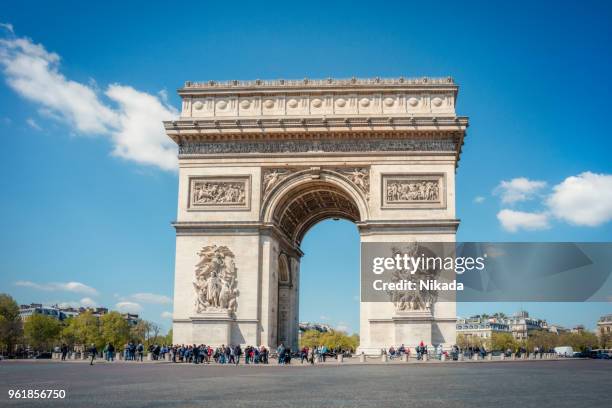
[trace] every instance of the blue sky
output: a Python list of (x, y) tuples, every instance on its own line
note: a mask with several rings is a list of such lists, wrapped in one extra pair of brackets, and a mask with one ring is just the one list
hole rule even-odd
[[(174, 253), (174, 232), (170, 225), (176, 214), (177, 183), (171, 149), (156, 119), (172, 116), (180, 103), (175, 91), (186, 80), (327, 77), (453, 76), (460, 86), (458, 113), (469, 116), (471, 122), (457, 174), (457, 215), (462, 221), (457, 240), (470, 241), (610, 241), (612, 236), (612, 166), (609, 122), (612, 61), (612, 6), (606, 1), (565, 4), (554, 2), (471, 3), (437, 2), (433, 5), (402, 2), (376, 3), (344, 2), (201, 4), (188, 7), (152, 2), (56, 3), (42, 2), (5, 6), (2, 11), (0, 107), (0, 209), (1, 287), (23, 303), (33, 301), (96, 304), (135, 310), (168, 328), (170, 323)], [(323, 320), (355, 331), (358, 327), (358, 233), (351, 223), (327, 221), (316, 226), (304, 239), (301, 288), (301, 320)], [(601, 314), (612, 312), (611, 303), (585, 304), (541, 304), (459, 305), (460, 315), (499, 310), (512, 312), (523, 306), (535, 314), (566, 326), (583, 323), (591, 327)], [(58, 95), (73, 95), (77, 104), (65, 104)], [(347, 282), (350, 286), (339, 294), (334, 288)], [(40, 65), (19, 62), (24, 55)]]

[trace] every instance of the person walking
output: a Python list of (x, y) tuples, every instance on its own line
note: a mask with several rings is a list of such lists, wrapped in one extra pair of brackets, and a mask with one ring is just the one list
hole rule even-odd
[(285, 347), (282, 342), (278, 347), (277, 350), (278, 364), (280, 365), (284, 364), (284, 361)]
[(234, 351), (235, 365), (238, 366), (240, 361), (240, 358), (242, 354), (242, 350), (240, 345), (236, 345), (234, 349)]
[(138, 359), (140, 362), (143, 362), (144, 352), (144, 345), (141, 343), (140, 342), (136, 348)]
[(64, 342), (61, 347), (61, 360), (64, 361), (66, 360), (66, 356), (68, 352), (68, 348), (66, 344)]
[(94, 343), (92, 343), (91, 346), (88, 351), (89, 351), (91, 359), (90, 361), (90, 365), (92, 365), (97, 353), (97, 349)]

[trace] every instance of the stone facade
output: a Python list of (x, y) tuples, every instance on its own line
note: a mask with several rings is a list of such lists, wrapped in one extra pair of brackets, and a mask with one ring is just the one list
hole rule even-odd
[(485, 319), (478, 317), (479, 318), (458, 319), (457, 324), (457, 335), (461, 334), (465, 336), (469, 344), (471, 338), (476, 337), (486, 340), (491, 339), (494, 333), (511, 333), (510, 326), (507, 324), (496, 321), (496, 319)]
[[(298, 340), (300, 243), (309, 228), (326, 218), (343, 218), (357, 223), (362, 242), (454, 241), (458, 222), (455, 213), (455, 174), (468, 121), (454, 113), (458, 88), (451, 79), (401, 79), (268, 81), (188, 83), (178, 91), (183, 100), (181, 118), (164, 123), (167, 133), (179, 146), (179, 190), (176, 229), (176, 252), (173, 336), (178, 343), (275, 345), (281, 342), (295, 348)], [(362, 302), (360, 306), (361, 351), (374, 353), (392, 344), (431, 343), (449, 345), (455, 343), (455, 302), (437, 302), (427, 311), (398, 310), (393, 303)]]

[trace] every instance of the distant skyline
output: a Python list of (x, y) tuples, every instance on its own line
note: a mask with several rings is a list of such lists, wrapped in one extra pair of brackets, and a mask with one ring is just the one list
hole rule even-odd
[[(176, 146), (165, 135), (160, 121), (178, 116), (180, 100), (174, 91), (186, 81), (246, 79), (452, 76), (460, 85), (456, 111), (471, 118), (457, 173), (456, 204), (460, 225), (457, 241), (612, 241), (612, 141), (608, 123), (612, 82), (612, 5), (608, 2), (569, 4), (554, 2), (522, 2), (509, 4), (438, 2), (434, 5), (393, 2), (374, 6), (364, 2), (309, 2), (308, 10), (321, 10), (313, 19), (300, 4), (195, 4), (186, 9), (156, 2), (53, 3), (38, 1), (4, 7), (0, 23), (0, 181), (0, 233), (2, 288), (22, 303), (60, 303), (88, 306), (98, 305), (137, 313), (170, 329), (172, 308), (175, 234), (170, 224), (175, 218), (177, 193)], [(315, 226), (304, 238), (300, 298), (300, 321), (325, 322), (352, 332), (359, 329), (359, 234), (350, 222), (329, 220)], [(510, 314), (524, 307), (530, 314), (567, 327), (581, 323), (592, 329), (598, 317), (612, 312), (612, 303), (458, 304), (459, 316), (499, 311)]]

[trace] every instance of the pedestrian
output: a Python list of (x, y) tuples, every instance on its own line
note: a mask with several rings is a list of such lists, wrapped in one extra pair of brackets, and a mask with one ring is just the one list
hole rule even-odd
[(234, 353), (235, 365), (237, 366), (239, 365), (240, 357), (242, 354), (242, 350), (240, 345), (236, 345), (236, 346), (234, 349)]
[(278, 347), (277, 350), (278, 364), (280, 365), (284, 364), (284, 359), (285, 347), (282, 342)]
[(94, 343), (92, 343), (91, 346), (88, 351), (89, 351), (91, 359), (90, 361), (90, 365), (92, 365), (97, 353), (97, 349)]
[(139, 343), (137, 347), (136, 345), (137, 356), (138, 354), (138, 359), (141, 363), (143, 361), (144, 353), (144, 345), (141, 343)]

